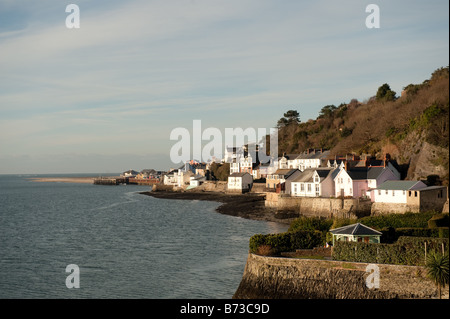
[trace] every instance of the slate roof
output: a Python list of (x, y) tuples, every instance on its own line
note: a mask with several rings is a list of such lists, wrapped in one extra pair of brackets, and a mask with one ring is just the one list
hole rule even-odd
[(337, 235), (357, 235), (361, 236), (376, 235), (382, 235), (382, 233), (371, 228), (360, 223), (356, 223), (356, 224), (349, 225), (330, 230), (331, 233)]
[(330, 151), (328, 150), (323, 150), (322, 152), (318, 150), (317, 151), (313, 152), (315, 151), (309, 153), (305, 152), (299, 155), (297, 155), (296, 159), (319, 159), (327, 157), (330, 153)]
[(354, 180), (377, 179), (376, 178), (387, 168), (383, 167), (355, 167), (348, 170), (347, 171), (348, 175)]
[(252, 176), (248, 173), (246, 172), (243, 172), (239, 173), (233, 173), (230, 175), (228, 176), (231, 177), (242, 177), (246, 174)]
[(306, 169), (298, 176), (292, 181), (295, 182), (308, 182), (312, 183), (313, 181), (314, 172), (317, 171), (318, 174), (320, 178), (320, 182), (322, 182), (330, 173), (334, 171), (334, 168), (309, 168), (311, 169)]
[(386, 181), (377, 187), (377, 189), (382, 190), (408, 190), (412, 189), (415, 185), (423, 182), (418, 181), (398, 180), (388, 180), (390, 181)]

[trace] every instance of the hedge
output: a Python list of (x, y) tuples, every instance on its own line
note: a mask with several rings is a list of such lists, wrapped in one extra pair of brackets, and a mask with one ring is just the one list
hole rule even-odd
[(395, 229), (391, 227), (387, 228), (381, 229), (382, 235), (381, 239), (383, 243), (392, 243), (396, 242), (399, 238), (404, 236), (415, 237), (422, 237), (443, 238), (449, 238), (449, 228), (447, 227), (431, 228), (433, 229), (427, 228), (399, 228)]
[(401, 237), (395, 244), (384, 244), (353, 242), (336, 242), (333, 248), (332, 256), (334, 260), (371, 263), (407, 265), (425, 265), (425, 242), (427, 252), (433, 251), (441, 251), (444, 243), (444, 251), (448, 253), (449, 249), (449, 238)]
[(448, 213), (446, 214), (438, 214), (433, 216), (428, 222), (428, 227), (431, 228), (445, 227), (449, 227), (449, 215)]
[(437, 213), (432, 211), (428, 212), (414, 213), (396, 214), (392, 214), (376, 216), (369, 216), (361, 218), (361, 219), (357, 221), (369, 227), (377, 229), (381, 229), (390, 227), (397, 228), (428, 228), (428, 221)]
[(299, 230), (292, 232), (288, 232), (277, 234), (269, 234), (265, 235), (259, 234), (253, 235), (250, 239), (249, 244), (249, 248), (252, 253), (256, 253), (259, 247), (263, 245), (271, 246), (273, 255), (278, 255), (282, 252), (294, 251), (297, 249), (311, 249), (319, 246), (323, 246), (325, 242), (325, 232), (306, 230)]

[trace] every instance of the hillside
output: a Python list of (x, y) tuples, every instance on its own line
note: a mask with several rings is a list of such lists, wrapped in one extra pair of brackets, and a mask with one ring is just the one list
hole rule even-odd
[(381, 158), (385, 153), (389, 153), (393, 159), (397, 160), (403, 170), (403, 177), (414, 180), (421, 179), (437, 180), (437, 184), (448, 185), (449, 173), (449, 67), (435, 70), (429, 79), (420, 84), (412, 84), (406, 85), (400, 97), (396, 98), (396, 93), (390, 90), (389, 85), (385, 84), (378, 88), (377, 94), (367, 101), (361, 102), (353, 99), (348, 103), (343, 103), (338, 106), (328, 105), (322, 108), (317, 119), (303, 122), (286, 117), (292, 114), (292, 110), (285, 113), (285, 117), (278, 121), (279, 133), (279, 154), (285, 153), (299, 153), (309, 148), (323, 148), (330, 149), (332, 155), (354, 154), (359, 155), (368, 154)]

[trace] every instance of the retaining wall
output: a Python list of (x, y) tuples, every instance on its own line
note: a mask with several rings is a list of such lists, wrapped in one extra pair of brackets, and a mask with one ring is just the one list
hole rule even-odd
[[(380, 279), (379, 288), (369, 289), (366, 284), (366, 278), (370, 274), (366, 271), (367, 263), (358, 263), (324, 260), (267, 257), (249, 254), (245, 268), (242, 280), (233, 298), (238, 299), (319, 299), (365, 299), (418, 298), (422, 299), (437, 298), (437, 288), (426, 276), (426, 271), (425, 267), (377, 264), (380, 272)], [(444, 297), (448, 298), (448, 286), (443, 291)]]

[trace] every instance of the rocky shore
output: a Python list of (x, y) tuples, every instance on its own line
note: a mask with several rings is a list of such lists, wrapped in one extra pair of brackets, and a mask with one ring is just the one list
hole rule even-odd
[(264, 203), (265, 195), (261, 194), (248, 193), (246, 194), (229, 194), (221, 192), (201, 192), (187, 191), (183, 192), (163, 190), (164, 191), (158, 191), (142, 192), (142, 194), (157, 198), (183, 200), (198, 200), (215, 201), (223, 204), (217, 208), (217, 212), (228, 215), (249, 219), (275, 222), (289, 225), (298, 215), (292, 212), (278, 212), (270, 208), (266, 208)]

